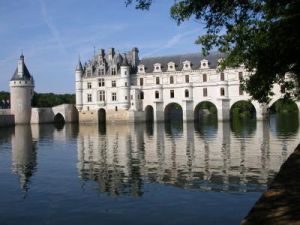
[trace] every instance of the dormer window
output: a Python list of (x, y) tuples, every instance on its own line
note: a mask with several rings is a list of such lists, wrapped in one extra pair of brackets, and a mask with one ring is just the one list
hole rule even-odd
[(111, 75), (116, 75), (116, 69), (117, 68), (113, 67), (111, 69)]
[(154, 66), (154, 72), (161, 72), (161, 64), (159, 63), (155, 63)]
[(176, 67), (175, 69), (175, 63), (173, 62), (169, 62), (168, 65), (168, 71), (175, 71)]
[(138, 65), (138, 73), (145, 73), (145, 66), (141, 64), (142, 65)]
[(183, 70), (191, 70), (191, 62), (189, 61), (184, 61), (183, 64)]
[(209, 68), (209, 65), (208, 60), (204, 59), (200, 61), (200, 67), (201, 69), (205, 69)]

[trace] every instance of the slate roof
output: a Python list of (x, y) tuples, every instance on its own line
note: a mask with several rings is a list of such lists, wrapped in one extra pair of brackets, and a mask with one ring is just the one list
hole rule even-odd
[(216, 52), (215, 53), (211, 53), (210, 55), (204, 57), (199, 53), (192, 53), (188, 54), (174, 55), (158, 57), (143, 58), (140, 62), (139, 64), (144, 64), (146, 73), (152, 73), (154, 69), (153, 65), (156, 63), (160, 63), (162, 67), (161, 68), (163, 72), (166, 72), (168, 68), (168, 63), (170, 62), (174, 62), (175, 64), (176, 70), (178, 71), (182, 70), (184, 61), (190, 61), (191, 63), (191, 67), (194, 71), (195, 70), (200, 68), (200, 62), (203, 58), (204, 59), (208, 60), (209, 66), (209, 68), (216, 68), (218, 64), (218, 59), (223, 58), (224, 54)]
[(83, 71), (83, 68), (80, 60), (80, 58), (76, 67), (76, 70), (79, 71)]
[(18, 67), (15, 71), (14, 74), (11, 79), (11, 81), (18, 80), (31, 80), (32, 78), (32, 77), (27, 68), (24, 62), (23, 64), (23, 75), (21, 76), (18, 75)]

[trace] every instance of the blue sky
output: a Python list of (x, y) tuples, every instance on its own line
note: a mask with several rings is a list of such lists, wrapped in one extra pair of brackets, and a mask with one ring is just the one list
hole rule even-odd
[(186, 22), (178, 26), (175, 21), (170, 18), (169, 13), (170, 6), (174, 0), (155, 1), (150, 11), (143, 11), (135, 10), (133, 6), (125, 8), (124, 0), (0, 0), (0, 40), (1, 44), (0, 59), (0, 90), (9, 90), (9, 81), (16, 67), (18, 58), (23, 50), (27, 67), (34, 77), (37, 92), (74, 93), (74, 70), (80, 54), (82, 61), (88, 60), (93, 54), (95, 45), (96, 49), (113, 47), (121, 53), (131, 50), (133, 46), (140, 49), (140, 58), (153, 56), (174, 54), (179, 53), (200, 52), (200, 46), (193, 44), (199, 34), (203, 34), (202, 25), (192, 20)]

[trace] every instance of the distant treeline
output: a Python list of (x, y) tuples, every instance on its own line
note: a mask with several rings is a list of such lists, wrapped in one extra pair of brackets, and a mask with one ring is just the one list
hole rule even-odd
[[(75, 94), (64, 94), (44, 93), (37, 93), (35, 92), (32, 99), (32, 106), (35, 107), (51, 107), (62, 104), (75, 104)], [(10, 97), (9, 92), (2, 92), (4, 91), (0, 92), (0, 101), (4, 100), (6, 101), (10, 99)]]

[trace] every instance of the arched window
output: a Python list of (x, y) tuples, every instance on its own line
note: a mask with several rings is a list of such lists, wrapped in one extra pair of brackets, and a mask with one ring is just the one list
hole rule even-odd
[(186, 89), (185, 92), (185, 97), (188, 98), (189, 98), (189, 90)]
[(173, 76), (170, 76), (170, 84), (173, 84), (174, 83), (174, 79)]
[(140, 94), (140, 99), (144, 99), (144, 93), (143, 90)]
[(158, 99), (159, 97), (159, 92), (157, 91), (155, 91), (155, 98)]

